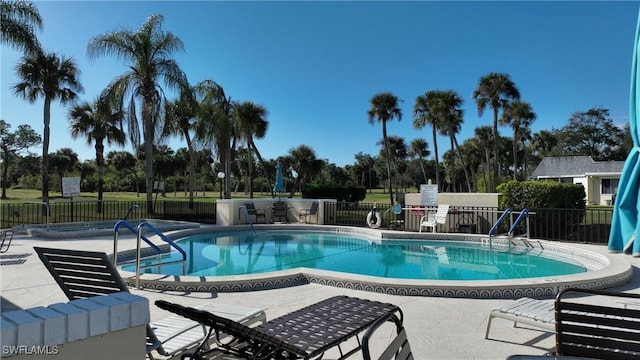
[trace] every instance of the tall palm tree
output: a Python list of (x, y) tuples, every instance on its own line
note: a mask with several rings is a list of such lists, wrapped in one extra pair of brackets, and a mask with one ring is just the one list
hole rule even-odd
[(105, 139), (108, 145), (116, 144), (124, 146), (126, 139), (125, 133), (122, 128), (122, 123), (123, 115), (111, 99), (99, 97), (92, 104), (85, 102), (72, 107), (68, 114), (72, 136), (75, 140), (81, 135), (85, 135), (88, 144), (94, 143), (96, 158), (96, 164), (98, 168), (98, 201), (97, 212), (100, 213), (102, 209), (104, 176), (105, 172), (104, 145)]
[(384, 150), (386, 155), (387, 175), (389, 186), (390, 204), (393, 205), (394, 201), (391, 173), (391, 166), (390, 164), (391, 158), (388, 144), (386, 123), (396, 118), (400, 121), (402, 118), (402, 112), (398, 104), (403, 101), (398, 99), (398, 97), (389, 92), (385, 92), (374, 95), (370, 100), (371, 107), (368, 111), (368, 120), (371, 125), (375, 124), (376, 120), (382, 123), (383, 138)]
[(49, 199), (48, 192), (48, 162), (50, 135), (51, 107), (52, 101), (57, 100), (63, 105), (74, 101), (78, 93), (84, 91), (79, 79), (80, 72), (75, 63), (71, 58), (61, 56), (55, 53), (36, 52), (22, 57), (16, 68), (16, 72), (21, 81), (13, 85), (12, 89), (15, 94), (33, 103), (40, 97), (44, 98), (44, 124), (42, 158), (42, 201), (48, 203)]
[(417, 138), (412, 140), (410, 144), (409, 155), (415, 158), (417, 158), (420, 163), (425, 185), (428, 181), (424, 165), (424, 158), (430, 155), (428, 148), (428, 144), (425, 139), (421, 138)]
[(512, 127), (513, 131), (513, 152), (514, 180), (517, 180), (517, 171), (518, 167), (517, 160), (517, 151), (519, 140), (519, 136), (521, 133), (520, 128), (528, 128), (536, 118), (536, 114), (532, 110), (531, 105), (527, 102), (519, 100), (516, 100), (505, 105), (502, 115), (499, 121), (503, 125), (508, 125)]
[(17, 49), (30, 53), (40, 52), (41, 48), (34, 31), (36, 29), (41, 30), (43, 26), (41, 17), (36, 6), (29, 1), (17, 0), (0, 0), (0, 28), (1, 42), (12, 46)]
[(184, 47), (182, 41), (173, 34), (162, 30), (162, 23), (164, 19), (162, 15), (154, 14), (149, 17), (136, 32), (130, 29), (120, 29), (98, 35), (91, 39), (87, 48), (88, 55), (92, 59), (106, 55), (114, 55), (128, 63), (129, 71), (114, 79), (106, 88), (107, 93), (120, 99), (120, 107), (124, 107), (124, 101), (130, 95), (127, 117), (130, 139), (135, 149), (140, 143), (140, 135), (138, 117), (135, 104), (137, 99), (140, 105), (140, 116), (144, 141), (147, 212), (153, 214), (153, 146), (155, 138), (156, 130), (162, 128), (159, 123), (162, 119), (161, 112), (166, 101), (161, 81), (169, 88), (176, 89), (187, 87), (186, 76), (172, 57), (175, 52), (182, 51)]
[(178, 98), (166, 104), (165, 113), (165, 126), (162, 136), (179, 135), (186, 140), (189, 154), (189, 208), (193, 209), (194, 195), (195, 156), (194, 144), (192, 139), (191, 132), (195, 125), (195, 121), (198, 110), (198, 105), (194, 93), (195, 89), (189, 86), (185, 86), (181, 90)]
[(223, 88), (218, 84), (212, 80), (204, 80), (197, 84), (194, 88), (197, 101), (199, 105), (196, 117), (195, 130), (195, 138), (197, 142), (207, 145), (212, 145), (218, 155), (218, 161), (222, 163), (225, 175), (224, 180), (224, 198), (230, 198), (231, 190), (231, 181), (229, 181), (232, 170), (232, 163), (234, 144), (231, 143), (233, 137), (235, 141), (234, 133), (233, 118), (232, 114), (235, 104), (226, 95)]
[(415, 101), (413, 113), (414, 117), (413, 127), (417, 129), (423, 128), (426, 124), (430, 124), (432, 128), (433, 143), (436, 168), (436, 184), (440, 190), (440, 168), (437, 141), (437, 134), (441, 127), (440, 120), (435, 111), (436, 102), (435, 91), (429, 91), (422, 95), (418, 96)]
[(517, 100), (521, 97), (519, 91), (508, 74), (500, 73), (491, 73), (481, 78), (478, 86), (473, 93), (473, 97), (476, 102), (479, 116), (481, 116), (487, 107), (493, 108), (493, 137), (494, 141), (493, 145), (493, 183), (491, 187), (494, 192), (498, 184), (499, 174), (498, 152), (499, 144), (498, 121), (498, 116), (499, 110), (504, 108), (511, 100)]
[[(234, 112), (236, 123), (237, 135), (246, 144), (249, 153), (248, 172), (250, 187), (250, 198), (253, 198), (253, 173), (252, 160), (254, 151), (259, 160), (262, 165), (263, 170), (267, 168), (253, 140), (255, 136), (258, 140), (265, 137), (268, 127), (268, 122), (266, 119), (268, 112), (264, 106), (247, 101), (235, 105)], [(271, 184), (270, 177), (265, 173), (269, 188), (273, 192)]]
[[(457, 154), (462, 166), (469, 192), (471, 192), (471, 183), (466, 164), (459, 150), (456, 135), (460, 130), (463, 119), (463, 112), (460, 108), (463, 103), (463, 99), (454, 91), (448, 90), (446, 91), (434, 91), (433, 94), (435, 104), (434, 109), (435, 115), (439, 118), (439, 122), (441, 127), (440, 131), (444, 135), (449, 136), (451, 145), (452, 154)], [(455, 161), (451, 163), (452, 174), (452, 189), (455, 189)]]

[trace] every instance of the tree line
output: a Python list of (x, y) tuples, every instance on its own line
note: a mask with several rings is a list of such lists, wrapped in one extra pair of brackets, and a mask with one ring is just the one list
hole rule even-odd
[[(91, 168), (95, 169), (95, 186), (100, 201), (105, 188), (105, 177), (112, 173), (135, 179), (136, 191), (146, 191), (148, 211), (152, 212), (153, 182), (171, 177), (182, 178), (192, 203), (198, 175), (219, 172), (230, 175), (221, 179), (225, 198), (230, 198), (232, 189), (244, 189), (252, 198), (254, 188), (271, 192), (276, 162), (280, 161), (292, 181), (288, 188), (292, 195), (306, 184), (326, 182), (387, 188), (391, 203), (395, 203), (394, 189), (402, 191), (434, 179), (441, 191), (492, 191), (506, 178), (525, 179), (544, 155), (590, 155), (599, 160), (623, 160), (630, 147), (629, 129), (616, 127), (605, 108), (596, 108), (573, 114), (565, 127), (531, 134), (530, 125), (537, 117), (530, 104), (520, 99), (520, 92), (508, 74), (491, 73), (481, 78), (473, 97), (480, 115), (489, 108), (493, 114), (493, 125), (476, 128), (474, 137), (459, 144), (456, 137), (463, 123), (462, 99), (454, 90), (429, 90), (416, 98), (413, 110), (413, 126), (418, 130), (428, 125), (432, 128), (434, 160), (426, 160), (430, 153), (427, 140), (416, 138), (407, 145), (404, 138), (387, 135), (386, 122), (402, 119), (401, 100), (391, 93), (377, 93), (370, 99), (369, 122), (383, 124), (380, 154), (355, 154), (355, 163), (341, 168), (325, 160), (319, 160), (310, 146), (301, 145), (276, 159), (264, 159), (253, 141), (265, 137), (268, 129), (268, 109), (252, 101), (235, 101), (211, 78), (192, 84), (172, 56), (184, 50), (183, 42), (172, 33), (162, 29), (163, 15), (153, 14), (137, 29), (121, 28), (92, 37), (87, 46), (87, 55), (94, 60), (110, 56), (125, 61), (129, 70), (113, 79), (94, 100), (80, 100), (79, 96), (84, 90), (79, 78), (80, 71), (72, 59), (61, 54), (44, 50), (37, 39), (36, 31), (43, 28), (42, 19), (32, 2), (19, 0), (0, 0), (2, 41), (25, 53), (15, 68), (20, 81), (10, 89), (16, 96), (32, 103), (39, 99), (44, 99), (43, 138), (22, 124), (14, 133), (9, 123), (2, 120), (3, 199), (7, 183), (41, 187), (43, 202), (49, 202), (49, 174), (86, 173), (85, 179), (91, 178)], [(74, 150), (65, 148), (49, 155), (50, 121), (50, 105), (54, 101), (70, 105), (68, 116), (72, 137), (84, 139), (95, 148), (95, 159), (68, 167), (59, 164), (58, 155), (72, 160)], [(187, 147), (176, 151), (157, 144), (162, 138), (177, 135), (185, 140)], [(436, 139), (439, 134), (450, 138), (451, 149), (439, 157)], [(133, 153), (122, 151), (104, 154), (105, 144), (124, 145), (127, 141), (132, 145)], [(26, 149), (42, 141), (42, 156), (25, 154)], [(500, 136), (498, 129), (499, 124), (513, 128), (513, 138)], [(40, 172), (40, 179), (33, 182), (33, 174)], [(126, 169), (115, 164), (120, 161), (127, 163)], [(172, 99), (166, 98), (168, 93), (177, 95)]]

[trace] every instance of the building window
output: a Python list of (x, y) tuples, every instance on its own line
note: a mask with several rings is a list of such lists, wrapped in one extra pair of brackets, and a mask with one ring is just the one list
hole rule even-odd
[(618, 184), (619, 180), (617, 179), (602, 179), (602, 194), (613, 194), (617, 192), (618, 188)]

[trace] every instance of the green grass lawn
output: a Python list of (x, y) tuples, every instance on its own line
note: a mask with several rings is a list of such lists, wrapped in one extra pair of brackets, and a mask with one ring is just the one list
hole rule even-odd
[[(29, 189), (7, 189), (7, 195), (8, 199), (2, 201), (2, 203), (22, 203), (31, 201), (36, 202), (41, 202), (41, 191)], [(145, 193), (137, 194), (133, 192), (105, 192), (103, 195), (103, 201), (144, 201), (146, 197)], [(381, 189), (373, 189), (371, 192), (367, 191), (366, 198), (361, 202), (368, 203), (389, 204), (389, 195)], [(198, 191), (194, 196), (194, 202), (215, 202), (219, 197), (219, 192), (215, 191), (208, 191), (205, 193)], [(176, 192), (168, 192), (164, 198), (161, 194), (157, 195), (158, 200), (169, 201), (173, 200), (178, 201), (189, 201), (189, 196), (183, 190)], [(82, 192), (80, 196), (73, 198), (73, 201), (96, 201), (98, 197), (97, 192)], [(61, 192), (53, 191), (49, 191), (49, 197), (51, 202), (59, 201), (64, 202), (70, 201), (72, 199), (62, 196)], [(249, 198), (249, 195), (242, 192), (234, 192), (231, 197), (236, 199)], [(254, 198), (271, 198), (271, 193), (254, 192)], [(298, 192), (295, 197), (301, 197)], [(156, 198), (154, 193), (154, 199)]]

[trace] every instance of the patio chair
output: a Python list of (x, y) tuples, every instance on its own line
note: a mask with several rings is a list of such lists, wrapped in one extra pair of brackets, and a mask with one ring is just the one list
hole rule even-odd
[(552, 300), (538, 300), (526, 297), (515, 300), (507, 305), (494, 308), (490, 313), (485, 334), (485, 339), (488, 338), (493, 318), (502, 318), (514, 322), (514, 327), (519, 323), (535, 326), (553, 332), (555, 329), (555, 323), (554, 304)]
[[(556, 334), (556, 355), (564, 357), (572, 357), (604, 359), (640, 359), (640, 310), (621, 307), (615, 300), (640, 300), (640, 294), (614, 292), (598, 290), (569, 288), (560, 292), (557, 296), (555, 302)], [(589, 295), (586, 299), (583, 295)], [(573, 295), (582, 296), (577, 298)]]
[(284, 202), (278, 201), (280, 202), (276, 202), (273, 204), (272, 213), (272, 222), (284, 222), (289, 223), (289, 214), (288, 216), (289, 209), (286, 202)]
[(447, 218), (449, 207), (448, 203), (439, 205), (435, 214), (428, 212), (423, 216), (421, 217), (420, 222), (419, 232), (422, 232), (423, 228), (432, 228), (432, 232), (436, 232), (437, 224), (445, 224)]
[(266, 223), (266, 216), (264, 210), (265, 209), (257, 209), (254, 204), (253, 202), (248, 202), (244, 204), (246, 208), (248, 216), (255, 216), (255, 223), (260, 223), (259, 219), (262, 219), (262, 223)]
[(312, 202), (311, 208), (309, 209), (301, 209), (299, 213), (299, 220), (301, 223), (303, 218), (305, 223), (309, 222), (308, 221), (308, 217), (313, 216), (317, 217), (316, 218), (316, 223), (318, 223), (318, 216), (319, 202)]
[[(81, 299), (123, 291), (129, 292), (128, 286), (105, 253), (84, 251), (33, 247), (43, 263), (65, 294), (69, 300)], [(153, 350), (163, 356), (174, 356), (198, 344), (206, 342), (205, 331), (197, 322), (187, 321), (181, 317), (173, 315), (147, 326), (147, 355), (153, 360)], [(243, 324), (247, 325), (266, 321), (266, 315), (262, 309), (258, 309), (224, 304), (211, 303), (201, 306), (207, 311), (231, 318)]]
[(0, 230), (0, 238), (1, 242), (0, 245), (0, 253), (4, 253), (8, 251), (10, 247), (12, 239), (13, 239), (14, 233), (12, 229), (2, 229), (4, 230)]
[[(369, 300), (344, 296), (335, 296), (274, 319), (252, 328), (208, 312), (175, 304), (159, 299), (154, 303), (159, 307), (198, 322), (209, 328), (209, 337), (217, 340), (217, 347), (209, 349), (203, 342), (191, 356), (192, 360), (227, 355), (243, 359), (303, 359), (320, 358), (328, 351), (336, 347), (339, 352), (339, 359), (347, 358), (363, 348), (359, 337), (361, 333), (375, 330), (372, 325), (389, 320), (395, 322), (398, 326), (402, 326), (402, 311), (396, 305)], [(221, 340), (221, 333), (230, 336), (231, 340)], [(355, 338), (357, 341), (348, 341)]]

